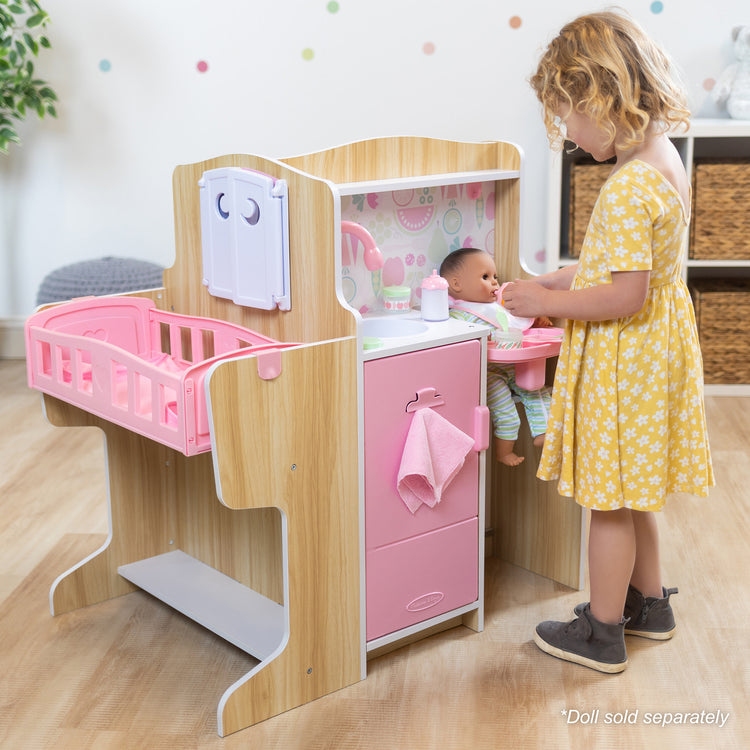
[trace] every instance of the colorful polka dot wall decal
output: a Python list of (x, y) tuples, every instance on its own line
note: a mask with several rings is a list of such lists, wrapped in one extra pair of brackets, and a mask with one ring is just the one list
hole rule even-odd
[(520, 28), (522, 24), (522, 19), (518, 16), (512, 16), (509, 21), (509, 24), (511, 28), (516, 29)]
[(715, 79), (711, 78), (706, 78), (703, 82), (703, 86), (704, 90), (708, 91), (712, 91), (716, 84), (716, 83)]
[(203, 73), (207, 72), (208, 68), (208, 64), (205, 60), (200, 60), (196, 65), (196, 70), (197, 68), (198, 72)]
[(660, 0), (656, 0), (651, 3), (650, 9), (652, 13), (657, 14), (661, 13), (664, 8), (664, 4)]
[(430, 55), (434, 54), (435, 50), (435, 44), (431, 42), (427, 42), (423, 44), (422, 50), (425, 55)]
[[(335, 0), (329, 0), (326, 5), (326, 8), (329, 13), (333, 14), (337, 13), (340, 9), (340, 3)], [(303, 60), (308, 61), (312, 61), (314, 57), (314, 53), (313, 49), (309, 48), (304, 48), (301, 53)]]
[(111, 69), (111, 65), (110, 61), (106, 59), (101, 59), (98, 65), (100, 71), (103, 72), (109, 72)]

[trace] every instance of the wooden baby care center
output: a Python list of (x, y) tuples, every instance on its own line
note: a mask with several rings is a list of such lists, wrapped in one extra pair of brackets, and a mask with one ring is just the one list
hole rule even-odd
[[(121, 297), (83, 299), (39, 310), (26, 324), (30, 383), (44, 392), (45, 414), (55, 426), (93, 425), (105, 432), (109, 485), (110, 533), (105, 545), (55, 580), (50, 595), (52, 613), (59, 614), (142, 588), (258, 659), (258, 665), (226, 690), (217, 708), (218, 733), (223, 736), (366, 678), (367, 657), (456, 624), (483, 629), (484, 556), (488, 552), (576, 588), (581, 582), (581, 513), (534, 476), (537, 459), (528, 434), (518, 438), (528, 460), (513, 470), (484, 460), (490, 429), (484, 397), (487, 328), (455, 320), (424, 324), (417, 313), (395, 314), (382, 311), (383, 286), (408, 285), (415, 303), (420, 282), (456, 243), (465, 243), (472, 213), (504, 279), (522, 274), (519, 258), (520, 151), (507, 142), (464, 143), (411, 137), (373, 139), (284, 160), (232, 154), (174, 170), (176, 264), (164, 272), (164, 287)], [(427, 479), (405, 467), (407, 453), (418, 464), (431, 440), (441, 456), (428, 456)], [(281, 248), (274, 260), (259, 252), (270, 246)]]

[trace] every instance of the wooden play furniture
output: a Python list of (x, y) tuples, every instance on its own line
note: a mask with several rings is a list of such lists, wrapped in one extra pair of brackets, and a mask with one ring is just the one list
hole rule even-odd
[[(520, 151), (506, 142), (468, 143), (403, 137), (368, 140), (281, 161), (247, 155), (230, 155), (176, 168), (173, 181), (176, 239), (176, 263), (164, 273), (164, 288), (138, 293), (164, 311), (225, 321), (296, 346), (216, 362), (205, 376), (212, 451), (190, 456), (47, 394), (44, 398), (47, 417), (55, 426), (96, 425), (106, 436), (111, 528), (106, 544), (56, 580), (50, 594), (52, 613), (58, 614), (143, 588), (258, 658), (258, 665), (225, 691), (217, 710), (218, 733), (223, 736), (365, 678), (367, 649), (364, 594), (364, 496), (362, 401), (363, 370), (361, 318), (343, 303), (340, 291), (340, 194), (417, 183), (437, 185), (495, 180), (495, 255), (500, 276), (511, 279), (522, 273), (519, 262)], [(251, 309), (209, 294), (201, 278), (201, 230), (198, 182), (207, 170), (230, 166), (248, 168), (287, 182), (288, 192), (291, 310)], [(488, 526), (493, 553), (575, 587), (580, 582), (581, 512), (534, 478), (534, 460), (512, 471), (490, 464), (486, 512), (475, 516)], [(460, 623), (481, 628), (476, 605), (440, 621), (441, 628)]]

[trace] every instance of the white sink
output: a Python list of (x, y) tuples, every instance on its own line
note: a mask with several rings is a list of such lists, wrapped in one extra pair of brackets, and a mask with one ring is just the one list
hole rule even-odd
[(408, 319), (394, 317), (392, 318), (372, 318), (364, 319), (362, 323), (362, 332), (364, 337), (385, 338), (393, 338), (411, 336), (417, 335), (428, 331), (428, 325), (420, 320)]

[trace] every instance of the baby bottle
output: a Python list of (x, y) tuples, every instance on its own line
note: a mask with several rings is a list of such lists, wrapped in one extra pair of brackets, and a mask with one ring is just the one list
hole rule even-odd
[(433, 270), (431, 275), (423, 279), (421, 286), (421, 316), (424, 321), (442, 321), (448, 319), (449, 315), (448, 288), (448, 284), (447, 280), (437, 274), (437, 270)]

